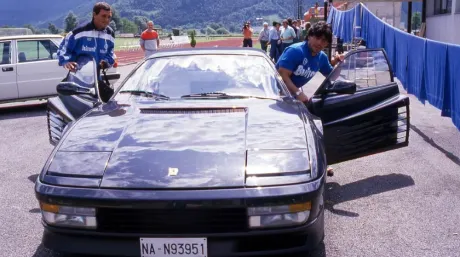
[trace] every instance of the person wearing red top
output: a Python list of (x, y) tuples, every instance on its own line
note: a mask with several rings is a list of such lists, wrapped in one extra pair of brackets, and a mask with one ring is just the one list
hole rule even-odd
[(159, 49), (160, 41), (158, 33), (154, 30), (154, 26), (153, 21), (148, 21), (147, 24), (148, 28), (144, 31), (142, 33), (140, 37), (140, 45), (142, 49), (144, 52), (145, 57), (149, 57), (151, 55)]
[(250, 23), (249, 21), (245, 23), (243, 29), (243, 35), (244, 37), (243, 42), (243, 47), (252, 47), (252, 40), (253, 30), (250, 25)]

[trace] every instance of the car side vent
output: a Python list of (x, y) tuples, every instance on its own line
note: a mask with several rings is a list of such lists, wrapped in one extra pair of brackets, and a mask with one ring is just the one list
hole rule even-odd
[(142, 108), (140, 109), (141, 113), (150, 114), (188, 114), (209, 113), (229, 113), (242, 112), (246, 112), (246, 108), (244, 107), (189, 107), (185, 108)]
[(47, 111), (47, 123), (48, 127), (49, 141), (52, 145), (56, 145), (61, 138), (64, 131), (65, 126), (69, 123), (69, 120), (67, 120), (52, 109), (48, 108)]

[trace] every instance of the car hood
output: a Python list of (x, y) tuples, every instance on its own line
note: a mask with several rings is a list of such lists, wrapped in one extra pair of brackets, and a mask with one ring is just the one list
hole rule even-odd
[(101, 188), (199, 188), (242, 187), (245, 183), (246, 151), (254, 149), (306, 149), (306, 140), (304, 124), (296, 108), (283, 102), (272, 100), (242, 99), (240, 100), (193, 100), (158, 102), (141, 104), (137, 103), (122, 105), (114, 103), (92, 112), (74, 125), (60, 146), (58, 153), (69, 152), (106, 152), (108, 157), (100, 184)]

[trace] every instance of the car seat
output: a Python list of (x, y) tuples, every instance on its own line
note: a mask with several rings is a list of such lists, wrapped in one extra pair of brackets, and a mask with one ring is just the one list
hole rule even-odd
[(20, 52), (18, 56), (20, 64), (22, 62), (26, 62), (27, 61), (26, 56), (24, 52)]

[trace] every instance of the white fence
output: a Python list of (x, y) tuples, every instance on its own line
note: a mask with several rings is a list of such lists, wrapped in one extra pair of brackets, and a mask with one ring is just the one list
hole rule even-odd
[[(162, 39), (160, 41), (160, 48), (174, 48), (179, 47), (185, 45), (189, 45), (190, 43), (190, 38), (187, 36), (173, 36), (169, 39), (170, 38)], [(120, 46), (120, 50), (131, 51), (137, 51), (141, 50), (139, 40), (134, 40), (132, 41), (126, 41), (124, 45)]]

